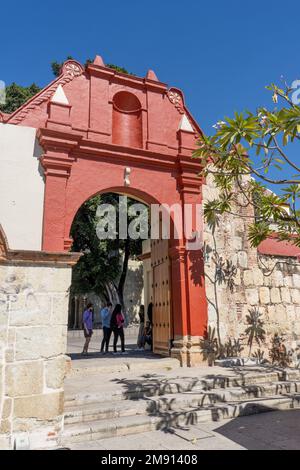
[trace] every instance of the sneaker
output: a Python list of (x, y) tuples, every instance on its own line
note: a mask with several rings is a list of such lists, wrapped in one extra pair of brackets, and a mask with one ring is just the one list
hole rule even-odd
[(122, 351), (121, 354), (127, 354), (127, 352), (126, 351)]

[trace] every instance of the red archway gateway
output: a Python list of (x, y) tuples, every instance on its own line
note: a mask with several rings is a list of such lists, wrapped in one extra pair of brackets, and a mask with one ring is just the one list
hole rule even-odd
[[(201, 201), (201, 179), (197, 176), (200, 165), (191, 158), (197, 136), (201, 131), (185, 106), (182, 92), (159, 82), (152, 70), (143, 78), (122, 74), (105, 66), (98, 55), (93, 63), (84, 68), (76, 61), (68, 61), (64, 64), (61, 76), (9, 117), (8, 122), (14, 124), (29, 125), (38, 129), (37, 135), (44, 152), (41, 161), (45, 176), (45, 192), (42, 248), (46, 251), (68, 252), (72, 242), (69, 235), (72, 222), (79, 207), (94, 194), (113, 190), (137, 197), (148, 203), (155, 202), (162, 204), (191, 204), (194, 210)], [(189, 251), (186, 247), (186, 240), (170, 240), (168, 252), (171, 268), (171, 291), (174, 335), (171, 355), (181, 358), (182, 363), (192, 365), (201, 361), (199, 338), (204, 335), (207, 325), (207, 305), (205, 293), (204, 268), (201, 250)]]

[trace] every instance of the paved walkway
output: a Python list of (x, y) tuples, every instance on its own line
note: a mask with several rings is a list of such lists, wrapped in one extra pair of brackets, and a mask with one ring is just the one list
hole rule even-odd
[(71, 450), (85, 449), (90, 450), (300, 450), (300, 410), (293, 410), (289, 411), (277, 411), (238, 418), (223, 423), (208, 423), (192, 426), (189, 430), (177, 429), (172, 433), (166, 433), (162, 431), (155, 431), (128, 436), (110, 438), (99, 441), (91, 441), (70, 445)]
[(129, 331), (125, 330), (126, 346), (126, 350), (125, 354), (121, 354), (120, 345), (117, 345), (118, 354), (112, 354), (112, 338), (110, 342), (109, 354), (104, 354), (100, 353), (100, 349), (102, 338), (102, 330), (96, 330), (90, 342), (88, 356), (81, 356), (84, 339), (82, 331), (68, 332), (68, 344), (67, 353), (72, 361), (71, 375), (79, 374), (91, 374), (99, 373), (108, 375), (111, 379), (111, 374), (121, 372), (128, 373), (129, 370), (141, 371), (145, 371), (145, 365), (152, 370), (167, 368), (171, 369), (179, 367), (179, 362), (171, 358), (166, 358), (153, 354), (150, 350), (138, 349), (136, 342), (137, 337), (134, 330)]
[[(69, 335), (68, 344), (68, 352), (72, 358), (72, 372), (65, 381), (66, 400), (70, 399), (80, 399), (85, 396), (108, 396), (120, 393), (125, 393), (141, 384), (151, 387), (161, 387), (164, 383), (166, 388), (173, 384), (181, 385), (196, 380), (229, 375), (244, 376), (263, 373), (267, 370), (262, 367), (226, 368), (205, 366), (194, 368), (179, 368), (176, 360), (168, 358), (160, 358), (149, 351), (145, 352), (136, 351), (136, 337), (127, 335), (127, 355), (110, 355), (102, 356), (99, 352), (101, 334), (95, 335), (91, 341), (90, 354), (87, 358), (81, 358), (80, 353), (83, 342), (82, 335)], [(237, 418), (220, 422), (210, 422), (193, 425), (189, 429), (181, 428), (176, 428), (168, 432), (162, 430), (104, 439), (100, 441), (87, 441), (70, 445), (70, 449), (119, 450), (207, 450), (252, 449), (259, 450), (266, 449), (295, 449), (300, 450), (300, 410), (271, 412)]]

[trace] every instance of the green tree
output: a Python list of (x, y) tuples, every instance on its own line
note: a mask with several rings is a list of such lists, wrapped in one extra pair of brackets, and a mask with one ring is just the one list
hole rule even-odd
[(0, 111), (10, 114), (20, 107), (33, 96), (38, 93), (42, 89), (34, 83), (27, 87), (20, 86), (14, 82), (7, 86), (5, 91), (6, 93), (6, 103), (1, 105), (0, 106)]
[(234, 212), (241, 206), (251, 208), (253, 214), (252, 219), (249, 223), (249, 239), (253, 247), (257, 246), (275, 230), (270, 224), (275, 224), (278, 235), (281, 240), (291, 240), (295, 245), (300, 246), (300, 213), (299, 209), (300, 185), (300, 166), (296, 158), (292, 157), (291, 146), (297, 149), (297, 145), (300, 138), (300, 106), (294, 102), (295, 90), (285, 83), (282, 89), (274, 84), (266, 88), (272, 91), (274, 105), (272, 110), (262, 107), (255, 112), (234, 113), (234, 118), (226, 118), (215, 125), (216, 131), (213, 136), (201, 135), (194, 156), (200, 158), (204, 176), (211, 175), (219, 191), (219, 196), (213, 200), (206, 203), (204, 210), (205, 219), (213, 229), (218, 225), (221, 214)]
[[(89, 292), (94, 292), (105, 300), (112, 299), (124, 306), (124, 289), (128, 267), (129, 258), (141, 254), (141, 239), (133, 240), (129, 238), (123, 239), (119, 239), (119, 214), (118, 210), (119, 204), (119, 195), (112, 193), (108, 193), (103, 195), (94, 197), (89, 200), (82, 205), (77, 214), (72, 225), (71, 234), (73, 241), (72, 251), (81, 252), (84, 254), (73, 269), (72, 289), (72, 293), (85, 294)], [(111, 204), (116, 208), (117, 218), (117, 230), (115, 239), (100, 240), (97, 235), (96, 228), (98, 220), (96, 214), (99, 204)], [(128, 208), (137, 201), (128, 197), (127, 202)], [(128, 225), (132, 222), (133, 218), (128, 216), (127, 221)]]

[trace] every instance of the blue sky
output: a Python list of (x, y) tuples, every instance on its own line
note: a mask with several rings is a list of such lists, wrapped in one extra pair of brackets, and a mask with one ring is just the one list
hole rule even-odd
[(255, 109), (258, 105), (270, 103), (270, 95), (264, 88), (269, 82), (279, 82), (282, 74), (290, 82), (300, 77), (299, 1), (282, 2), (265, 0), (245, 2), (235, 0), (219, 1), (209, 1), (191, 0), (187, 2), (175, 0), (136, 0), (92, 1), (80, 2), (65, 0), (57, 2), (27, 0), (13, 4), (6, 2), (1, 5), (1, 34), (2, 38), (0, 78), (8, 84), (13, 81), (25, 85), (35, 82), (42, 86), (53, 79), (49, 63), (54, 60), (62, 61), (68, 54), (84, 63), (86, 58), (100, 54), (106, 62), (118, 64), (143, 77), (149, 68), (153, 69), (160, 80), (183, 89), (190, 110), (205, 132), (211, 133), (213, 124), (225, 115), (232, 115), (234, 110)]

